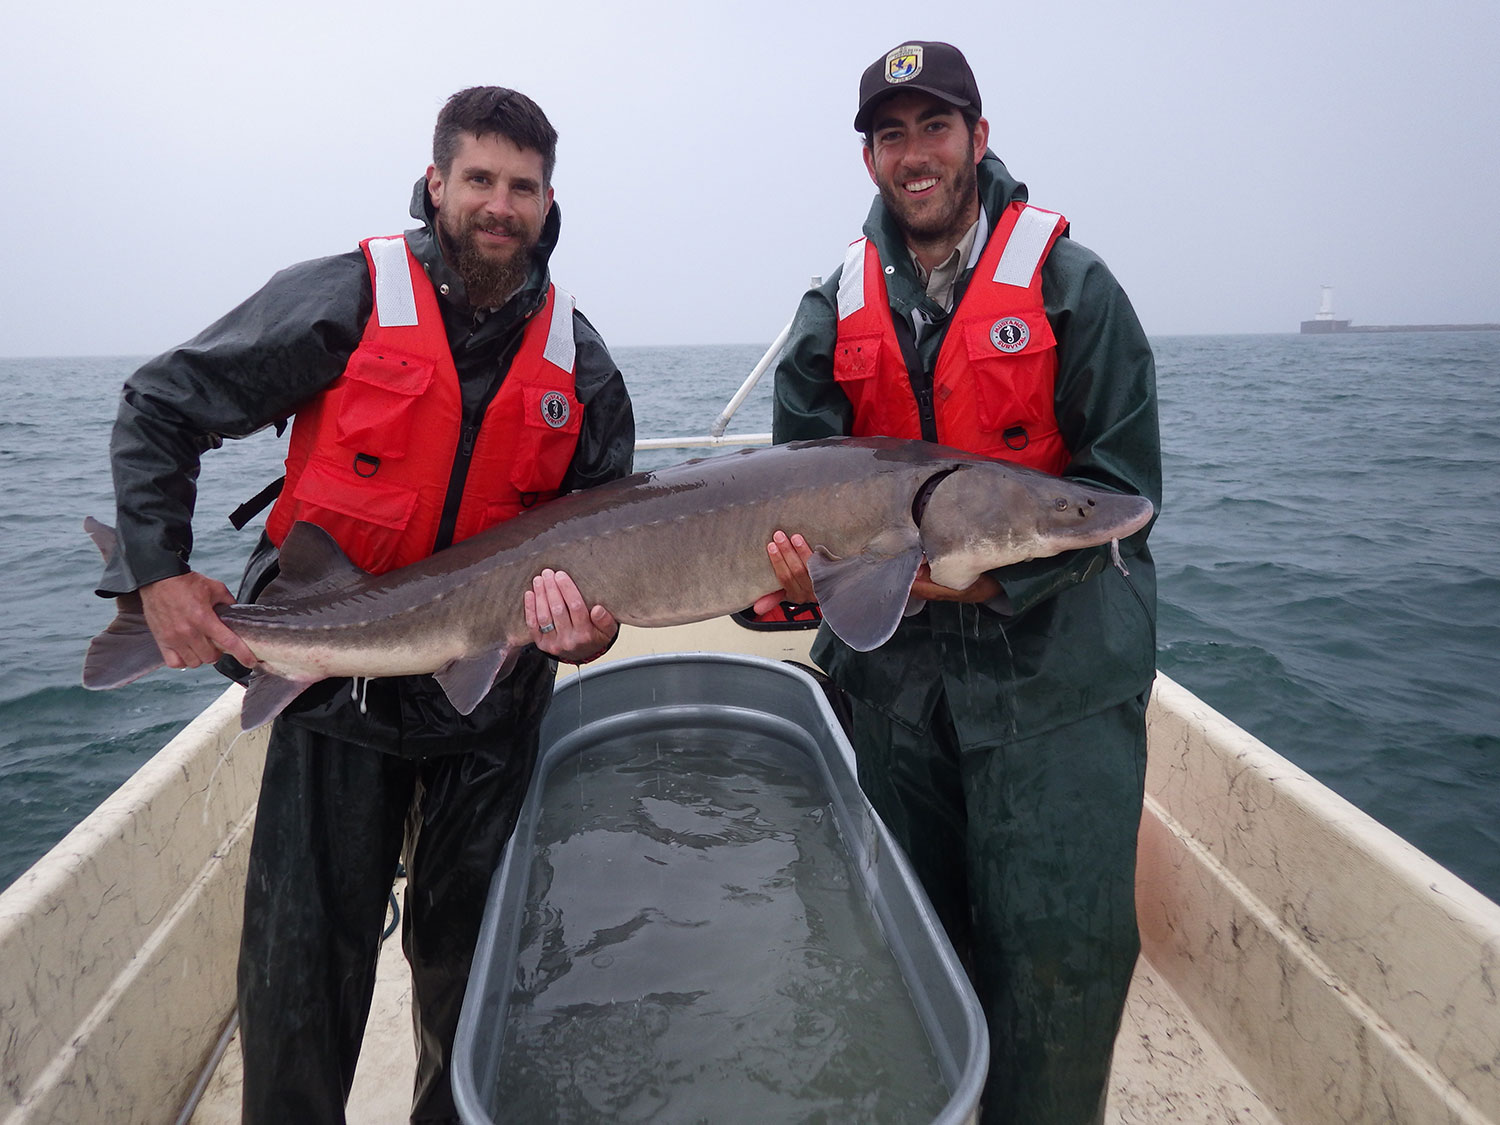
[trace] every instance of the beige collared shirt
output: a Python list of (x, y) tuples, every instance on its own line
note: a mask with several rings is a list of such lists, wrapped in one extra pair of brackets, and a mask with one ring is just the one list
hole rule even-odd
[(927, 295), (946, 311), (951, 312), (954, 304), (954, 292), (957, 280), (963, 270), (969, 266), (979, 229), (985, 218), (981, 209), (980, 218), (969, 228), (945, 260), (928, 272), (914, 254), (910, 254), (918, 277), (923, 284)]

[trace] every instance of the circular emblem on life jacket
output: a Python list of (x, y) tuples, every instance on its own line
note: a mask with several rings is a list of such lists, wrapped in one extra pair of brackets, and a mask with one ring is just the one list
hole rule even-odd
[(557, 391), (548, 391), (540, 400), (540, 412), (543, 419), (549, 427), (556, 429), (566, 425), (570, 416), (570, 405), (565, 395)]
[(990, 330), (991, 341), (998, 350), (1005, 353), (1014, 353), (1023, 350), (1029, 341), (1030, 333), (1029, 327), (1025, 321), (1018, 317), (1010, 316), (997, 321)]

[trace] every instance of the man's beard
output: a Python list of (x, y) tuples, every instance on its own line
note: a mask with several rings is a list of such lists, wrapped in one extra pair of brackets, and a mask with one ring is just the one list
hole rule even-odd
[(977, 170), (972, 158), (973, 146), (971, 142), (969, 154), (945, 198), (944, 206), (935, 213), (921, 219), (916, 218), (913, 203), (894, 181), (877, 185), (882, 199), (909, 242), (921, 245), (935, 245), (950, 248), (958, 243), (973, 222), (967, 221), (970, 204), (977, 199)]
[[(460, 232), (451, 230), (447, 221), (439, 216), (438, 228), (445, 252), (465, 285), (469, 304), (475, 308), (498, 308), (524, 284), (529, 272), (532, 253), (538, 243), (535, 237), (525, 238), (502, 257), (481, 250), (472, 224)], [(508, 228), (513, 234), (516, 228)]]

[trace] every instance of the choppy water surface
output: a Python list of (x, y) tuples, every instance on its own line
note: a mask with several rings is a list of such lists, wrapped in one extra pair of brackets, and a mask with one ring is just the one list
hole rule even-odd
[[(1495, 899), (1500, 895), (1500, 546), (1500, 332), (1304, 337), (1293, 335), (1157, 339), (1167, 497), (1153, 540), (1161, 575), (1160, 667), (1185, 686)], [(0, 632), (0, 887), (11, 882), (211, 699), (223, 685), (214, 675), (160, 673), (116, 693), (90, 694), (77, 685), (83, 647), (110, 615), (92, 594), (99, 563), (80, 526), (83, 515), (111, 512), (106, 443), (119, 385), (135, 364), (124, 358), (0, 360), (0, 561), (6, 572)], [(618, 349), (644, 434), (703, 432), (761, 353), (758, 346)], [(251, 539), (228, 528), (223, 515), (278, 474), (283, 443), (267, 432), (209, 455), (201, 484), (197, 564), (234, 584)], [(737, 433), (769, 430), (768, 396), (757, 392), (732, 427)], [(642, 467), (664, 465), (686, 454), (651, 453)]]
[(937, 1064), (890, 952), (875, 925), (810, 759), (781, 743), (742, 731), (670, 730), (599, 743), (559, 765), (548, 778), (535, 839), (529, 896), (495, 1102), (514, 1120), (616, 1121), (795, 1121), (899, 1122), (932, 1120), (948, 1100)]
[(1490, 895), (1500, 897), (1500, 652), (1500, 405), (1500, 332), (1415, 333), (1382, 336), (1177, 338), (1158, 342), (1166, 476), (1165, 512), (1152, 539), (1161, 568), (1160, 667), (1274, 748)]

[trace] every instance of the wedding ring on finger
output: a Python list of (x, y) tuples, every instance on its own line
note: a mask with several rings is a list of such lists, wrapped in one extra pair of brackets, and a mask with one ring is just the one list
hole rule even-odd
[(552, 622), (539, 627), (539, 633), (544, 635), (555, 631), (556, 626)]

